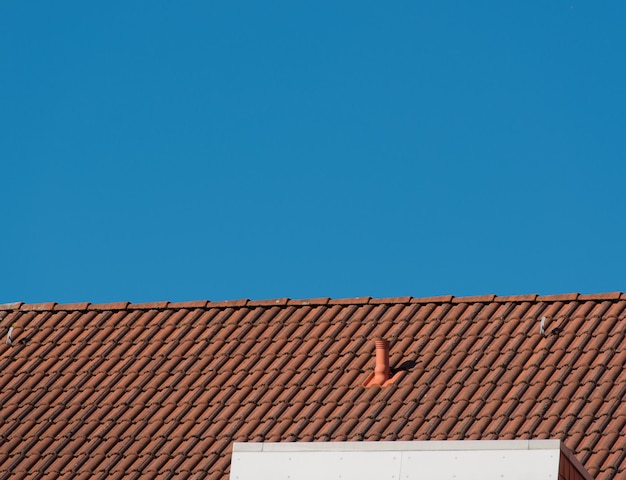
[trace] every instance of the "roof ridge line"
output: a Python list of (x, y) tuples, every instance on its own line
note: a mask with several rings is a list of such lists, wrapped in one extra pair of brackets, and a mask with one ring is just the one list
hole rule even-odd
[(333, 299), (329, 297), (325, 297), (293, 300), (287, 297), (259, 300), (244, 299), (217, 301), (204, 300), (175, 302), (164, 301), (156, 302), (142, 302), (138, 303), (124, 302), (101, 303), (93, 304), (89, 302), (61, 304), (50, 302), (29, 304), (24, 302), (15, 302), (0, 304), (0, 311), (87, 311), (144, 310), (227, 308), (286, 306), (368, 305), (396, 304), (463, 303), (470, 303), (549, 302), (588, 301), (626, 300), (626, 294), (618, 291), (604, 293), (590, 294), (573, 293), (549, 295), (528, 294), (499, 296), (494, 294), (456, 297), (452, 295), (421, 297), (406, 296), (402, 297), (350, 297)]

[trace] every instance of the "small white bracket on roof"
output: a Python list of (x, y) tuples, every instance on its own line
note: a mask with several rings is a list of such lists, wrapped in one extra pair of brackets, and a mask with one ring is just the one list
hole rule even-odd
[(12, 325), (11, 325), (8, 331), (6, 341), (7, 345), (12, 346), (13, 346), (13, 343), (12, 336), (14, 328), (14, 324)]
[(545, 336), (545, 322), (546, 318), (544, 315), (541, 320), (540, 329), (540, 335)]

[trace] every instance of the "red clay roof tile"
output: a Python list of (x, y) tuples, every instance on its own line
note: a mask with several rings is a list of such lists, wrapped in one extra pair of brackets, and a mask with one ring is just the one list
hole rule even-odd
[(20, 308), (20, 310), (25, 311), (33, 311), (38, 312), (49, 311), (53, 309), (57, 303), (53, 302), (47, 302), (49, 303), (29, 304), (22, 304)]
[(497, 295), (490, 295), (471, 296), (465, 297), (456, 297), (452, 299), (452, 303), (489, 303), (493, 302)]
[(178, 302), (171, 302), (168, 304), (168, 308), (173, 309), (205, 309), (210, 302), (205, 300), (199, 300), (201, 301)]
[(76, 310), (81, 311), (85, 311), (89, 309), (90, 303), (88, 302), (83, 302), (83, 303), (61, 304), (55, 304), (53, 308), (54, 310), (61, 311), (72, 311)]
[(331, 299), (328, 297), (323, 297), (321, 298), (314, 298), (310, 299), (298, 300), (289, 299), (288, 305), (301, 306), (312, 306), (327, 305)]
[(355, 297), (357, 298), (337, 299), (330, 299), (329, 305), (361, 305), (368, 304), (372, 297)]
[(570, 294), (549, 295), (543, 296), (539, 296), (537, 299), (538, 302), (570, 302), (578, 299), (579, 295), (578, 293), (568, 293)]
[(450, 295), (446, 295), (442, 296), (437, 296), (421, 298), (412, 298), (411, 302), (414, 303), (424, 304), (435, 303), (435, 304), (442, 303), (448, 303), (453, 302), (454, 296)]
[(370, 299), (369, 303), (375, 305), (383, 304), (396, 305), (409, 304), (413, 298), (410, 296), (405, 296), (403, 297), (395, 297), (375, 299), (375, 298)]
[(136, 303), (137, 304), (130, 303), (127, 307), (127, 309), (132, 310), (160, 310), (164, 309), (168, 307), (169, 303), (168, 301), (164, 301), (160, 302)]
[[(623, 449), (626, 418), (619, 409), (626, 397), (624, 342), (626, 338), (626, 297), (618, 293), (597, 295), (470, 297), (309, 300), (155, 303), (146, 304), (64, 305), (49, 304), (0, 306), (7, 313), (2, 324), (18, 322), (24, 345), (0, 347), (0, 387), (7, 397), (0, 412), (0, 438), (5, 438), (3, 452), (14, 452), (12, 457), (0, 456), (0, 469), (54, 471), (56, 476), (113, 474), (120, 477), (148, 472), (155, 476), (176, 472), (185, 479), (205, 468), (213, 478), (228, 478), (231, 441), (376, 440), (512, 438), (562, 438), (601, 480), (626, 469), (625, 455), (615, 456), (608, 449)], [(361, 385), (374, 366), (374, 340), (380, 336), (390, 340), (391, 367), (404, 369), (391, 387), (364, 389)], [(546, 336), (539, 335), (541, 317), (546, 315)], [(51, 452), (72, 452), (63, 456)]]
[(207, 308), (230, 308), (245, 307), (248, 303), (250, 299), (242, 299), (240, 300), (236, 300), (220, 301), (214, 302), (212, 301), (208, 303)]
[(495, 302), (502, 303), (509, 303), (532, 302), (536, 302), (538, 295), (536, 294), (531, 294), (527, 295), (522, 295), (500, 296), (496, 296), (494, 299)]
[(602, 301), (611, 300), (618, 300), (623, 297), (623, 292), (609, 292), (611, 293), (589, 294), (582, 294), (577, 298), (582, 301), (587, 301), (591, 300), (594, 301), (598, 300)]
[(89, 304), (89, 310), (104, 311), (126, 310), (129, 305), (129, 302), (116, 302), (118, 303), (95, 304)]
[(24, 303), (22, 302), (12, 302), (10, 303), (0, 304), (0, 311), (10, 311), (19, 310)]
[(277, 299), (257, 300), (247, 302), (247, 306), (252, 307), (259, 307), (280, 306), (284, 306), (289, 302), (289, 298), (281, 298)]

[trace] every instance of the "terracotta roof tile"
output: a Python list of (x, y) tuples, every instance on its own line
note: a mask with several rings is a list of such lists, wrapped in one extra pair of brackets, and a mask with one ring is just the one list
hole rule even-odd
[(495, 302), (504, 303), (512, 303), (531, 302), (535, 302), (538, 296), (537, 294), (532, 294), (528, 295), (522, 295), (500, 296), (496, 296), (494, 299)]
[[(182, 478), (195, 477), (203, 468), (213, 478), (228, 478), (231, 441), (314, 441), (513, 438), (562, 438), (598, 480), (606, 480), (626, 469), (623, 403), (626, 398), (625, 350), (626, 330), (626, 298), (620, 293), (598, 295), (439, 297), (425, 298), (273, 300), (260, 301), (155, 303), (3, 305), (3, 326), (17, 322), (15, 339), (25, 341), (13, 347), (0, 344), (0, 387), (5, 394), (0, 415), (0, 471), (30, 472), (47, 471), (58, 477), (105, 475), (138, 477), (142, 471), (154, 477), (176, 473)], [(393, 386), (362, 388), (362, 383), (374, 368), (374, 340), (382, 336), (390, 341), (390, 366), (402, 369)], [(538, 334), (542, 316), (546, 316), (546, 336)]]
[(33, 311), (37, 312), (50, 311), (55, 307), (56, 303), (54, 302), (47, 302), (49, 303), (29, 304), (21, 304), (20, 310), (25, 311)]
[(598, 301), (596, 300), (605, 301), (618, 300), (623, 297), (624, 294), (621, 292), (609, 292), (611, 293), (589, 294), (582, 294), (579, 296), (579, 300), (584, 301), (592, 300), (593, 301)]
[(316, 298), (300, 300), (295, 300), (289, 299), (288, 305), (301, 306), (312, 306), (327, 305), (331, 299), (328, 297), (324, 297), (322, 298)]
[(357, 298), (337, 299), (330, 299), (329, 305), (361, 305), (369, 303), (372, 297), (355, 297)]
[(458, 297), (453, 298), (452, 301), (454, 303), (472, 303), (470, 304), (479, 303), (489, 303), (493, 302), (497, 295), (482, 295), (480, 296)]
[(543, 296), (539, 296), (536, 301), (543, 302), (568, 302), (573, 301), (578, 299), (579, 295), (578, 293), (571, 293), (567, 294), (549, 295)]
[(248, 303), (250, 299), (243, 299), (239, 300), (233, 300), (213, 302), (208, 303), (207, 307), (212, 308), (230, 308), (245, 307)]
[(205, 300), (199, 300), (201, 301), (179, 302), (169, 302), (168, 308), (173, 309), (189, 309), (187, 310), (196, 309), (205, 309), (210, 302)]
[(289, 298), (281, 298), (279, 299), (275, 299), (259, 300), (249, 301), (247, 306), (252, 307), (259, 307), (280, 306), (284, 306), (289, 302)]
[(432, 303), (438, 304), (439, 303), (449, 303), (453, 301), (454, 297), (451, 295), (447, 295), (443, 296), (437, 296), (422, 298), (414, 298), (410, 301), (413, 303), (425, 304)]
[(82, 302), (84, 303), (61, 304), (55, 304), (53, 308), (53, 310), (62, 311), (74, 311), (76, 310), (81, 311), (85, 311), (89, 309), (90, 303), (88, 302)]
[(369, 303), (374, 305), (383, 304), (398, 305), (405, 304), (409, 304), (413, 298), (410, 296), (405, 296), (403, 297), (396, 297), (376, 299), (370, 299)]
[(10, 303), (0, 304), (0, 311), (10, 311), (19, 310), (24, 303), (22, 302), (12, 302)]
[(164, 309), (168, 307), (169, 303), (168, 301), (164, 301), (160, 302), (136, 303), (137, 304), (130, 303), (127, 307), (127, 309), (132, 310), (160, 310)]
[(102, 311), (108, 312), (109, 311), (122, 310), (126, 310), (130, 304), (129, 302), (116, 302), (118, 303), (95, 304), (89, 304), (89, 310)]

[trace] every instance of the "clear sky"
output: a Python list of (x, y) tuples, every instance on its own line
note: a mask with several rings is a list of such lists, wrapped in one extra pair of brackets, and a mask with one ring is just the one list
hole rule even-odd
[(0, 7), (0, 256), (0, 302), (159, 301), (373, 296), (509, 294), (625, 291), (626, 73), (626, 3), (615, 1), (396, 1), (235, 2), (187, 1), (28, 2), (7, 0)]

